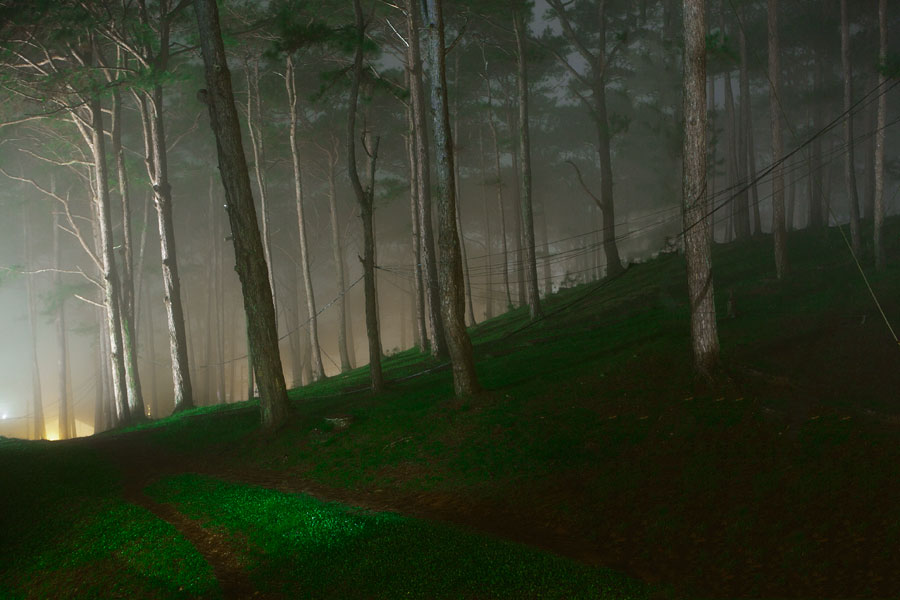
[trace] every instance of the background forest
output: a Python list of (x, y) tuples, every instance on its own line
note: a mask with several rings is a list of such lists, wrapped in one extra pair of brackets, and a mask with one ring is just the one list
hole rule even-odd
[[(237, 402), (255, 392), (248, 356), (248, 331), (208, 109), (193, 3), (181, 0), (1, 3), (2, 59), (0, 102), (0, 257), (1, 435), (35, 438), (77, 437), (110, 428), (127, 415), (166, 416), (179, 407)], [(444, 3), (446, 80), (467, 324), (471, 326), (521, 305), (540, 315), (540, 300), (559, 290), (602, 279), (682, 245), (682, 4), (673, 0), (532, 2), (491, 1)], [(369, 363), (363, 280), (365, 197), (371, 202), (379, 345), (386, 356), (413, 346), (436, 355), (447, 355), (439, 324), (437, 200), (441, 149), (424, 123), (432, 66), (416, 12), (403, 3), (349, 2), (226, 1), (218, 4), (275, 307), (280, 350), (288, 387), (300, 386)], [(900, 211), (895, 58), (900, 41), (878, 35), (897, 29), (900, 7), (889, 2), (879, 20), (877, 1), (788, 0), (777, 6), (781, 89), (772, 103), (767, 3), (751, 0), (714, 0), (707, 7), (708, 168), (704, 210), (714, 245), (771, 233), (780, 201), (785, 232), (849, 224), (849, 243), (865, 265), (885, 261), (872, 221)], [(117, 404), (110, 357), (110, 326), (120, 329), (128, 410)], [(348, 118), (357, 85), (356, 134), (357, 175), (348, 171)], [(360, 13), (366, 35), (358, 76), (354, 61)], [(120, 298), (111, 312), (107, 272), (116, 272)], [(783, 129), (783, 149), (773, 148), (773, 108)]]

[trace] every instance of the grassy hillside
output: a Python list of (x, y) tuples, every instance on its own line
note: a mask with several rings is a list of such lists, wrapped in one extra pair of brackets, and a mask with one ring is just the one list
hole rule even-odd
[[(715, 248), (714, 266), (723, 366), (715, 384), (694, 380), (690, 367), (687, 300), (682, 257), (669, 254), (630, 268), (614, 280), (564, 290), (545, 301), (546, 318), (531, 324), (522, 308), (472, 328), (479, 376), (487, 391), (477, 397), (454, 400), (447, 366), (409, 350), (385, 361), (388, 391), (376, 397), (365, 391), (367, 372), (362, 369), (293, 391), (291, 421), (273, 437), (259, 434), (257, 408), (251, 403), (199, 409), (134, 429), (56, 444), (6, 441), (0, 446), (0, 471), (12, 491), (1, 500), (0, 597), (77, 597), (118, 595), (130, 597), (245, 597), (250, 590), (268, 597), (454, 597), (474, 598), (691, 596), (696, 597), (870, 597), (892, 595), (900, 588), (900, 480), (895, 476), (900, 459), (900, 352), (837, 231), (791, 234), (789, 249), (794, 274), (785, 282), (775, 281), (769, 237)], [(890, 269), (867, 275), (893, 326), (900, 325), (900, 221), (888, 222)]]

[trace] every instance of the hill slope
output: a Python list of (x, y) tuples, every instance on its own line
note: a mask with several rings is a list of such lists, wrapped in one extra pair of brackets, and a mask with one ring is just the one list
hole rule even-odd
[[(84, 515), (51, 516), (56, 492), (48, 476), (76, 488), (87, 504), (142, 510), (148, 528), (170, 526), (191, 541), (214, 572), (186, 548), (172, 549), (189, 567), (189, 584), (148, 566), (175, 598), (193, 584), (193, 593), (239, 597), (250, 588), (276, 598), (303, 582), (341, 597), (396, 596), (402, 581), (422, 580), (404, 592), (420, 597), (567, 597), (664, 595), (768, 597), (888, 596), (900, 588), (900, 510), (898, 389), (900, 385), (900, 352), (836, 231), (791, 234), (789, 248), (794, 274), (788, 282), (774, 281), (769, 238), (717, 247), (713, 258), (724, 368), (715, 386), (696, 381), (691, 374), (683, 261), (676, 255), (663, 255), (612, 280), (565, 290), (546, 300), (547, 318), (531, 324), (521, 308), (472, 329), (479, 375), (487, 391), (476, 398), (452, 399), (449, 372), (440, 364), (408, 350), (385, 362), (389, 391), (376, 397), (365, 391), (365, 369), (293, 391), (291, 422), (274, 436), (259, 435), (257, 409), (249, 403), (200, 409), (129, 431), (58, 444), (7, 442), (0, 448), (0, 468), (19, 491), (6, 499), (3, 515), (17, 523), (5, 551), (38, 552), (37, 529), (52, 538)], [(277, 515), (308, 511), (369, 531), (404, 531), (365, 539), (388, 552), (369, 566), (379, 573), (400, 573), (369, 588), (360, 583), (373, 573), (339, 561), (342, 552), (299, 554), (307, 546), (276, 543), (301, 525), (274, 526)], [(298, 491), (360, 507), (463, 525), (463, 536), (425, 526), (360, 520), (305, 505)], [(890, 321), (900, 324), (900, 222), (892, 220), (888, 229), (890, 269), (868, 275)], [(472, 560), (487, 538), (465, 538), (472, 529), (571, 557), (590, 568), (504, 547)], [(338, 575), (320, 580), (296, 566), (326, 556)], [(119, 552), (138, 564), (152, 563), (156, 552), (122, 542)], [(454, 587), (434, 574), (450, 563), (467, 585)], [(38, 575), (19, 575), (9, 594), (25, 594)], [(89, 477), (90, 486), (62, 475), (67, 460)], [(41, 554), (59, 590), (60, 559)], [(612, 568), (660, 587), (648, 588), (600, 568)], [(214, 561), (216, 535), (230, 561)], [(49, 464), (55, 474), (35, 475)], [(438, 562), (420, 560), (432, 552)]]

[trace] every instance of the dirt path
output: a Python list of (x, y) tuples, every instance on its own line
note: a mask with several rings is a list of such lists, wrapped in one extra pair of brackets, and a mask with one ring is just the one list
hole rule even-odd
[(95, 440), (104, 457), (112, 461), (121, 471), (123, 478), (123, 496), (126, 501), (146, 509), (172, 526), (197, 549), (211, 567), (222, 591), (222, 597), (226, 600), (258, 599), (265, 600), (279, 598), (259, 592), (248, 576), (240, 552), (224, 534), (207, 527), (181, 513), (172, 504), (156, 502), (143, 491), (147, 486), (161, 478), (187, 471), (175, 455), (162, 454), (160, 449), (148, 443), (141, 432), (127, 435)]

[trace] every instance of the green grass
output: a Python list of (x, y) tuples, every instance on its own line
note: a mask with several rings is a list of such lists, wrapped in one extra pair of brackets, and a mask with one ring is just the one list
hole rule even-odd
[[(470, 398), (453, 399), (450, 371), (432, 369), (441, 363), (409, 349), (384, 360), (389, 390), (377, 397), (365, 390), (369, 373), (363, 368), (290, 392), (292, 410), (287, 424), (273, 435), (261, 434), (256, 403), (200, 408), (100, 438), (141, 435), (154, 449), (221, 468), (244, 469), (365, 494), (378, 490), (401, 499), (435, 496), (466, 499), (487, 508), (481, 522), (512, 508), (524, 523), (561, 531), (598, 550), (594, 563), (609, 564), (689, 596), (878, 596), (900, 588), (896, 573), (899, 507), (900, 356), (836, 230), (790, 234), (791, 279), (775, 281), (770, 238), (714, 247), (714, 268), (723, 363), (714, 385), (694, 379), (689, 353), (688, 310), (683, 258), (671, 254), (631, 267), (619, 278), (560, 291), (543, 302), (547, 318), (530, 325), (522, 307), (472, 328), (478, 373), (486, 392)], [(603, 588), (624, 596), (644, 590), (616, 574), (439, 525), (319, 503), (309, 498), (192, 476), (163, 480), (152, 489), (157, 498), (226, 533), (244, 553), (256, 585), (316, 590), (315, 597), (555, 597), (590, 597)], [(10, 534), (0, 547), (0, 557), (16, 560), (11, 598), (38, 579), (38, 557), (57, 581), (71, 553), (53, 554), (45, 540), (80, 540), (89, 546), (79, 564), (108, 560), (134, 565), (130, 595), (215, 594), (214, 585), (174, 534), (148, 514), (123, 504), (115, 470), (78, 443), (53, 444), (0, 443), (0, 473), (10, 471), (15, 492), (6, 500)], [(900, 220), (888, 221), (889, 269), (866, 272), (895, 327), (900, 323)], [(183, 572), (162, 571), (117, 532), (110, 545), (86, 543), (113, 522), (133, 522), (150, 532), (127, 535), (150, 539), (169, 556), (182, 555)], [(350, 427), (336, 428), (326, 418), (349, 416)], [(726, 318), (726, 302), (734, 295), (737, 318)], [(82, 499), (66, 506), (60, 493)]]
[(0, 465), (4, 486), (0, 499), (0, 598), (174, 598), (219, 597), (218, 585), (209, 566), (202, 557), (173, 527), (142, 508), (126, 502), (121, 497), (118, 472), (92, 450), (76, 442), (62, 447), (57, 444), (3, 439), (0, 443)]
[(290, 594), (299, 589), (308, 598), (644, 598), (648, 591), (644, 585), (607, 570), (587, 567), (548, 553), (439, 524), (435, 524), (390, 513), (365, 512), (334, 503), (324, 503), (304, 495), (287, 494), (255, 486), (240, 485), (194, 475), (180, 475), (157, 483), (148, 490), (158, 501), (174, 503), (184, 513), (212, 527), (220, 527), (244, 544), (248, 569), (257, 588), (265, 592)]

